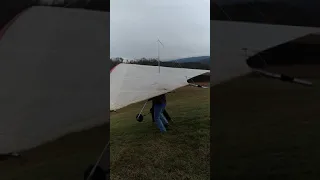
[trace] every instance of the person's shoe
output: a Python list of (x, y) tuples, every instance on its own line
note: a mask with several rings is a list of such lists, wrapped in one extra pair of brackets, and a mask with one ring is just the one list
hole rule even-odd
[(170, 125), (166, 124), (164, 126), (167, 130), (169, 126)]

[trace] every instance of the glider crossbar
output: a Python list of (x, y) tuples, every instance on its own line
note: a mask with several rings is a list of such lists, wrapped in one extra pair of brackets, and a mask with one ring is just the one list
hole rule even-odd
[(273, 78), (280, 79), (281, 81), (292, 82), (290, 83), (295, 83), (303, 85), (312, 86), (312, 82), (311, 82), (304, 80), (293, 77), (288, 76), (283, 74), (278, 74), (265, 71), (257, 69), (253, 69), (253, 71), (265, 76)]

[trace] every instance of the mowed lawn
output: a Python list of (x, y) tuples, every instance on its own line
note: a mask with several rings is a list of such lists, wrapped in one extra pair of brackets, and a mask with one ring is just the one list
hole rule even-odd
[[(209, 89), (202, 89), (194, 87), (186, 87), (178, 90), (174, 93), (168, 94), (168, 107), (167, 109), (174, 121), (169, 132), (165, 135), (161, 135), (156, 127), (152, 124), (150, 115), (146, 116), (144, 122), (139, 123), (135, 120), (135, 116), (143, 105), (140, 103), (127, 107), (112, 115), (110, 138), (111, 142), (111, 155), (112, 159), (111, 166), (112, 179), (128, 179), (132, 180), (137, 179), (209, 179), (209, 166), (210, 160), (209, 156), (210, 152), (209, 145), (210, 124), (209, 107)], [(28, 151), (22, 152), (23, 160), (14, 160), (0, 161), (0, 180), (64, 180), (83, 179), (83, 174), (89, 164), (94, 164), (108, 140), (109, 134), (109, 129), (107, 125), (84, 131), (71, 134)], [(150, 109), (150, 103), (146, 108), (145, 113)]]
[[(200, 179), (210, 179), (210, 106), (209, 89), (205, 89), (193, 87), (184, 87), (173, 93), (168, 94), (167, 99), (168, 103), (167, 110), (174, 122), (167, 133), (161, 134), (152, 121), (150, 114), (146, 115), (143, 122), (136, 122), (135, 117), (143, 107), (143, 103), (136, 104), (121, 110), (111, 115), (110, 133), (111, 139), (110, 145), (111, 151), (111, 179), (116, 180), (128, 180), (147, 180), (151, 179), (158, 180), (174, 180), (187, 179), (191, 180)], [(148, 113), (151, 106), (150, 102), (146, 107), (143, 114)]]
[(90, 164), (94, 164), (99, 155), (103, 149), (108, 139), (109, 130), (106, 125), (85, 131), (71, 134), (63, 137), (55, 141), (42, 145), (38, 147), (22, 153), (22, 159), (13, 159), (4, 161), (0, 161), (0, 179), (3, 180), (75, 180), (77, 179), (82, 180), (84, 176), (84, 172)]
[(279, 179), (283, 180), (287, 179), (294, 180), (320, 179), (320, 88), (318, 79), (309, 79), (314, 83), (314, 87), (305, 87), (300, 85), (287, 83), (273, 79), (248, 77), (238, 78), (226, 83), (215, 86), (211, 89), (212, 103), (211, 101), (212, 121), (211, 131), (212, 135), (212, 145), (213, 157), (211, 178), (218, 180), (241, 179), (252, 180)]

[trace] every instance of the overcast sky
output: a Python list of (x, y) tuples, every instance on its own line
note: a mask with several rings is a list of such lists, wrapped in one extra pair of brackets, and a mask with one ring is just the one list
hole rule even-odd
[(186, 57), (210, 55), (210, 0), (111, 0), (110, 5), (110, 35), (111, 57), (120, 57), (132, 59), (145, 57), (148, 58), (157, 58), (157, 37), (164, 44), (164, 48), (160, 48), (160, 60), (166, 60)]

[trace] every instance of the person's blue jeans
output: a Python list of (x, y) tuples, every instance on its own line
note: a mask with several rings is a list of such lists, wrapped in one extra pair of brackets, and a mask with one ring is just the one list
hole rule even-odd
[(164, 125), (167, 125), (168, 123), (168, 122), (164, 115), (163, 114), (163, 110), (165, 109), (166, 105), (167, 104), (155, 104), (154, 107), (154, 116), (155, 122), (157, 126), (160, 130), (162, 132), (166, 132), (166, 129)]

